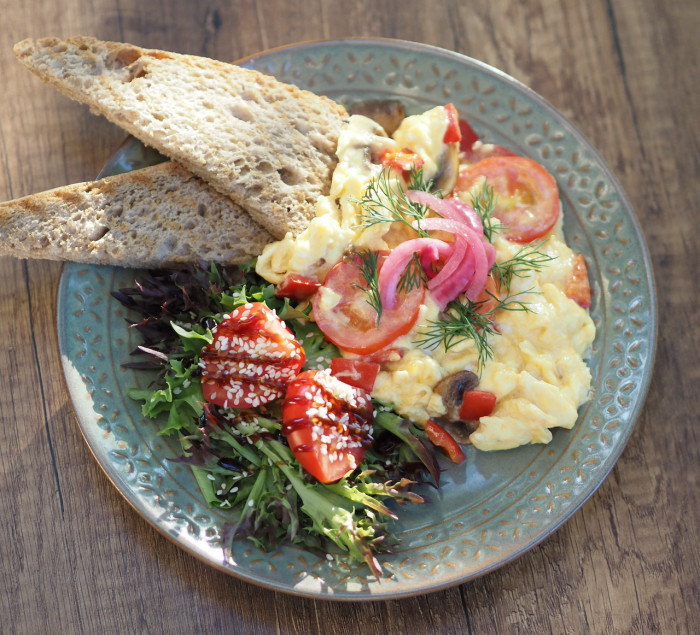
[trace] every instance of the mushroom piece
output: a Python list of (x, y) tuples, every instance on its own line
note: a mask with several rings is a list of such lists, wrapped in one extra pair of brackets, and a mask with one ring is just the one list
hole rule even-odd
[(440, 191), (445, 194), (451, 192), (454, 188), (457, 182), (459, 173), (459, 148), (457, 143), (450, 143), (442, 155), (438, 163), (439, 167), (438, 172), (434, 175), (432, 191)]
[(388, 136), (391, 136), (401, 123), (405, 117), (404, 105), (401, 102), (393, 100), (369, 100), (353, 104), (348, 110), (352, 114), (364, 115), (380, 124)]
[(435, 419), (437, 423), (445, 428), (457, 442), (465, 444), (470, 442), (469, 437), (478, 427), (479, 421), (461, 421), (459, 413), (465, 391), (476, 389), (479, 382), (478, 376), (473, 372), (464, 370), (455, 373), (444, 378), (435, 386), (434, 391), (441, 396), (446, 409), (446, 415)]
[(455, 421), (460, 420), (459, 412), (465, 391), (473, 390), (478, 386), (479, 380), (476, 374), (470, 371), (464, 370), (448, 376), (444, 378), (436, 384), (434, 391), (441, 396), (446, 409), (446, 418)]

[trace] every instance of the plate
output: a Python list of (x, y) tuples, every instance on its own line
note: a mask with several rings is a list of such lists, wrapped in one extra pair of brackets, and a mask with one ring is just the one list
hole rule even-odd
[[(443, 488), (426, 491), (430, 504), (401, 508), (397, 530), (402, 542), (394, 554), (379, 558), (387, 576), (378, 582), (365, 568), (316, 556), (292, 546), (265, 554), (248, 542), (236, 541), (232, 563), (223, 561), (220, 529), (225, 514), (207, 507), (187, 468), (172, 461), (178, 452), (177, 442), (157, 436), (156, 425), (143, 419), (138, 404), (126, 398), (128, 388), (144, 384), (144, 377), (120, 367), (136, 344), (126, 326), (124, 308), (109, 295), (112, 290), (133, 284), (133, 270), (67, 264), (60, 280), (57, 311), (60, 352), (70, 394), (84, 438), (112, 482), (145, 519), (180, 546), (215, 567), (252, 583), (301, 596), (350, 600), (394, 598), (433, 591), (483, 575), (526, 552), (563, 524), (599, 486), (615, 463), (632, 432), (649, 385), (655, 351), (657, 319), (652, 271), (642, 233), (619, 183), (594, 149), (566, 119), (534, 92), (504, 73), (467, 57), (433, 47), (395, 40), (345, 40), (294, 45), (247, 58), (242, 64), (347, 104), (367, 98), (400, 99), (410, 114), (452, 101), (486, 141), (505, 145), (542, 163), (555, 176), (560, 188), (568, 243), (587, 258), (593, 292), (592, 316), (598, 328), (590, 359), (593, 381), (590, 401), (581, 408), (575, 428), (556, 431), (552, 443), (496, 453), (480, 453), (468, 447), (466, 466), (445, 465)], [(140, 167), (160, 159), (131, 138), (119, 149), (106, 168), (109, 173)]]

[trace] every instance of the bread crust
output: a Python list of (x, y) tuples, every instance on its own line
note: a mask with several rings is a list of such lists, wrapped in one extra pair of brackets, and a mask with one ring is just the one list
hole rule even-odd
[(245, 209), (276, 238), (303, 231), (313, 216), (317, 197), (328, 193), (334, 167), (338, 135), (347, 113), (343, 107), (328, 99), (278, 81), (271, 76), (214, 60), (83, 37), (64, 39), (52, 38), (24, 40), (15, 46), (15, 55), (27, 68), (68, 96), (84, 104), (197, 175)]
[(200, 261), (210, 261), (225, 264), (237, 264), (253, 259), (274, 238), (240, 207), (174, 162), (166, 162), (154, 166), (94, 181), (61, 187), (0, 204), (0, 255), (138, 268), (156, 268), (177, 267)]

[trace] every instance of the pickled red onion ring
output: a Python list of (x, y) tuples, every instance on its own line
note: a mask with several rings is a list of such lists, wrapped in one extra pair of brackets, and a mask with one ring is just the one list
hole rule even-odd
[(431, 291), (458, 273), (458, 270), (466, 254), (469, 245), (467, 240), (461, 234), (456, 234), (452, 252), (442, 268), (428, 283), (428, 289)]
[[(378, 281), (379, 292), (382, 305), (390, 309), (395, 308), (397, 303), (397, 287), (401, 276), (414, 254), (418, 253), (422, 256), (425, 249), (427, 257), (436, 258), (446, 258), (452, 251), (452, 245), (439, 239), (433, 238), (417, 238), (403, 242), (393, 249), (384, 262), (379, 272)], [(421, 265), (423, 265), (423, 260), (421, 256)]]
[(434, 195), (427, 192), (416, 190), (411, 190), (406, 192), (407, 199), (411, 202), (427, 206), (444, 218), (450, 219), (464, 223), (479, 235), (483, 236), (483, 225), (481, 219), (478, 214), (473, 208), (457, 198), (442, 199)]
[(470, 242), (476, 238), (481, 243), (481, 237), (471, 227), (460, 221), (446, 218), (424, 218), (419, 221), (415, 221), (411, 224), (416, 229), (419, 225), (421, 229), (428, 231), (435, 230), (443, 230), (458, 235), (464, 235), (469, 237)]
[(458, 273), (450, 277), (446, 278), (439, 284), (430, 289), (431, 294), (434, 300), (441, 310), (452, 300), (459, 296), (470, 283), (474, 276), (476, 269), (475, 259), (473, 250), (467, 248), (460, 262), (457, 263), (458, 269)]
[[(422, 249), (420, 255), (420, 263), (429, 280), (433, 278), (438, 274), (433, 267), (433, 263), (439, 261), (441, 257), (440, 252), (435, 246), (430, 245)], [(445, 255), (446, 258), (449, 254), (449, 245)]]
[[(457, 198), (443, 199), (426, 192), (411, 190), (406, 193), (407, 199), (413, 203), (425, 205), (438, 214), (438, 218), (424, 218), (411, 224), (425, 231), (440, 230), (454, 234), (454, 242), (450, 243), (434, 238), (420, 238), (407, 241), (395, 248), (387, 258), (379, 274), (379, 290), (382, 304), (391, 309), (395, 308), (397, 300), (397, 288), (400, 278), (414, 254), (419, 253), (421, 267), (429, 278), (428, 287), (435, 302), (443, 309), (452, 300), (464, 293), (469, 300), (476, 301), (485, 287), (489, 272), (495, 261), (495, 247), (485, 239), (481, 218), (473, 208)], [(445, 261), (441, 270), (435, 274), (431, 264), (441, 259)]]
[(490, 268), (488, 262), (483, 239), (479, 244), (479, 248), (473, 250), (475, 261), (475, 272), (467, 286), (463, 290), (467, 298), (473, 302), (479, 297), (486, 285)]
[(489, 272), (495, 263), (496, 259), (496, 251), (494, 246), (484, 238), (482, 242), (483, 242), (484, 249), (487, 257), (487, 263)]
[[(445, 289), (441, 289), (440, 297), (449, 297), (448, 302), (464, 292), (469, 300), (475, 301), (483, 290), (485, 286), (490, 268), (489, 263), (491, 257), (495, 257), (495, 250), (490, 250), (494, 247), (464, 223), (446, 218), (425, 218), (420, 221), (421, 228), (425, 230), (443, 230), (465, 238), (468, 244), (467, 254), (462, 258), (462, 264), (457, 268), (458, 274), (450, 282), (449, 286)], [(488, 256), (486, 245), (490, 245)], [(469, 261), (466, 256), (470, 256)], [(435, 291), (431, 287), (431, 292)], [(414, 226), (418, 223), (414, 222)]]

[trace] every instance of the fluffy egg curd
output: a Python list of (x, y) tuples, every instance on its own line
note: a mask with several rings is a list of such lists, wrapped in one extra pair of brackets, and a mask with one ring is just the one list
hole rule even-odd
[[(488, 337), (491, 354), (482, 365), (476, 340), (466, 337), (451, 343), (427, 346), (421, 334), (439, 319), (444, 308), (426, 289), (413, 327), (390, 344), (382, 361), (371, 396), (418, 424), (446, 418), (450, 412), (443, 395), (435, 389), (441, 381), (466, 369), (478, 375), (478, 389), (496, 396), (494, 411), (472, 423), (468, 440), (479, 450), (502, 450), (533, 443), (548, 443), (552, 438), (552, 427), (573, 428), (580, 407), (588, 398), (592, 375), (584, 359), (595, 337), (595, 326), (575, 287), (581, 280), (582, 258), (571, 250), (564, 241), (559, 206), (553, 224), (536, 241), (538, 254), (545, 256), (546, 265), (523, 270), (510, 281), (509, 295), (522, 303), (516, 311), (505, 305), (492, 315), (494, 333)], [(496, 184), (499, 178), (486, 171), (473, 187), (463, 185), (464, 171), (484, 160), (491, 167), (500, 165), (502, 149), (473, 144), (477, 152), (466, 152), (446, 134), (451, 123), (447, 107), (438, 107), (418, 115), (406, 117), (390, 137), (370, 118), (353, 114), (339, 137), (336, 166), (329, 194), (319, 199), (315, 215), (304, 232), (268, 245), (257, 260), (256, 272), (268, 281), (279, 285), (292, 273), (323, 282), (330, 270), (351, 250), (364, 249), (387, 253), (406, 237), (394, 222), (368, 224), (360, 202), (370, 185), (386, 168), (386, 157), (407, 153), (421, 164), (424, 180), (434, 182), (446, 197), (458, 183), (456, 195), (468, 205), (483, 182)], [(496, 230), (491, 237), (497, 264), (517, 258), (530, 238)], [(331, 308), (342, 301), (342, 293), (321, 286), (323, 308)], [(392, 185), (407, 188), (405, 176), (392, 165)], [(359, 357), (341, 350), (345, 357)], [(523, 198), (517, 187), (514, 196)], [(445, 237), (439, 230), (434, 235)]]

